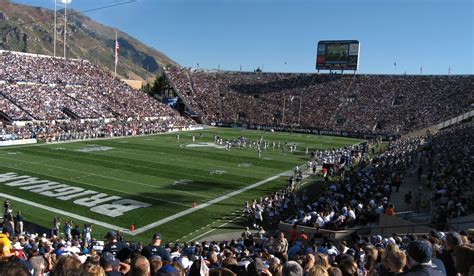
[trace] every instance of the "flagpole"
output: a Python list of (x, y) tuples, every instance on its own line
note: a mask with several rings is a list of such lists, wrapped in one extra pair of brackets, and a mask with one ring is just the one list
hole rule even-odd
[(116, 31), (115, 50), (115, 64), (114, 73), (116, 78), (117, 72), (117, 56), (118, 54), (117, 49), (118, 35)]
[(67, 42), (67, 1), (68, 0), (64, 1), (64, 59), (66, 59), (67, 44), (66, 40)]
[(54, 38), (53, 37), (54, 42), (53, 51), (53, 56), (56, 57), (56, 43), (57, 37), (56, 39), (57, 27), (57, 0), (55, 0), (55, 4), (54, 17), (54, 34), (53, 32)]

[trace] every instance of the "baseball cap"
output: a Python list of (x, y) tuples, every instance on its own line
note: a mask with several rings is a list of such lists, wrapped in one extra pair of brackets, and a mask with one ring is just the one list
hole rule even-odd
[(189, 257), (183, 256), (185, 257), (181, 257), (178, 259), (178, 263), (182, 266), (181, 267), (186, 270), (187, 269), (192, 265), (192, 262), (187, 258)]
[(100, 258), (100, 262), (101, 266), (105, 266), (109, 265), (113, 267), (118, 266), (120, 262), (112, 253), (108, 252), (104, 252), (101, 256)]
[(162, 261), (162, 259), (160, 255), (152, 255), (150, 258), (150, 260), (157, 260)]
[(156, 240), (161, 239), (161, 234), (159, 233), (155, 233), (153, 236), (153, 240)]
[(261, 258), (255, 258), (254, 262), (250, 263), (247, 267), (247, 271), (249, 274), (250, 275), (259, 275), (259, 273), (258, 272), (266, 268)]
[(109, 230), (106, 235), (105, 237), (106, 239), (115, 238), (117, 237), (117, 233), (114, 231), (113, 230)]
[(432, 248), (430, 244), (427, 241), (423, 240), (416, 240), (411, 242), (410, 242), (407, 249), (407, 254), (414, 260), (419, 263), (426, 263), (430, 261), (432, 256)]

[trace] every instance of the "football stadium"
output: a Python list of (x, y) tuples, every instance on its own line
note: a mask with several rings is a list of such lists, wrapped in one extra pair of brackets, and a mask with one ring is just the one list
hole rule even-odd
[[(279, 36), (272, 29), (296, 28), (301, 17), (289, 15), (294, 20), (287, 26), (272, 17), (290, 12), (305, 14), (314, 8), (326, 9), (319, 23), (335, 8), (345, 15), (351, 8), (340, 3), (277, 0), (274, 7), (268, 2), (230, 1), (217, 4), (212, 1), (98, 1), (94, 4), (65, 1), (0, 0), (0, 149), (0, 199), (3, 204), (0, 222), (0, 275), (371, 275), (474, 275), (474, 144), (474, 86), (472, 38), (458, 38), (467, 41), (466, 51), (448, 43), (461, 58), (438, 53), (437, 61), (429, 61), (407, 73), (403, 62), (412, 65), (438, 49), (417, 48), (434, 34), (400, 33), (400, 40), (410, 39), (410, 49), (392, 45), (372, 28), (351, 33), (334, 27), (324, 31), (335, 39), (318, 34), (311, 38), (311, 47), (292, 45), (285, 53), (267, 46)], [(459, 0), (451, 6), (443, 1), (425, 6), (404, 2), (403, 6), (436, 12), (448, 9), (472, 26), (472, 2)], [(245, 22), (235, 25), (230, 20), (241, 11), (276, 24), (263, 34)], [(249, 39), (254, 35), (256, 47), (229, 53), (241, 44), (224, 49), (214, 45), (228, 39)], [(149, 16), (156, 11), (170, 27), (169, 34), (163, 25), (156, 31), (165, 42), (153, 42)], [(213, 17), (192, 20), (197, 14), (185, 12), (185, 4), (204, 14), (216, 12), (223, 25), (215, 26)], [(383, 9), (376, 2), (362, 1), (360, 12)], [(379, 18), (370, 23), (388, 24), (396, 34), (402, 27)], [(177, 14), (184, 16), (179, 23), (165, 20)], [(300, 27), (291, 36), (305, 36), (305, 27)], [(439, 30), (446, 39), (452, 36), (448, 27)], [(225, 24), (236, 33), (218, 33)], [(165, 48), (179, 63), (155, 48)], [(253, 62), (258, 54), (269, 63)], [(423, 20), (410, 13), (407, 21)], [(279, 64), (271, 60), (277, 55), (284, 56)], [(395, 51), (399, 61), (389, 61)], [(435, 17), (425, 16), (427, 21), (437, 22)], [(223, 60), (214, 67), (215, 56)], [(449, 63), (447, 71), (437, 69)], [(203, 41), (210, 36), (221, 40)], [(196, 38), (195, 45), (185, 43)]]

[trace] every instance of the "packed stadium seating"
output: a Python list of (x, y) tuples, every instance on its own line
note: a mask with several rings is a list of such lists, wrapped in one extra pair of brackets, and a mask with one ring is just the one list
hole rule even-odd
[(180, 116), (175, 110), (162, 104), (146, 95), (133, 90), (118, 79), (113, 77), (108, 71), (87, 61), (70, 59), (64, 62), (64, 59), (11, 52), (1, 51), (0, 56), (0, 88), (2, 112), (14, 120), (32, 118), (36, 120), (44, 120), (67, 119), (67, 111), (77, 118), (90, 119), (106, 118), (173, 117)]
[[(310, 162), (319, 166), (329, 162), (335, 165), (327, 174), (340, 176), (340, 182), (329, 185), (317, 201), (299, 200), (292, 190), (281, 191), (254, 201), (249, 207), (262, 213), (263, 220), (284, 221), (319, 229), (343, 229), (357, 224), (362, 225), (375, 221), (378, 215), (386, 212), (391, 198), (393, 179), (415, 166), (421, 166), (420, 157), (428, 174), (428, 184), (433, 191), (434, 226), (439, 230), (417, 237), (413, 235), (357, 236), (341, 241), (294, 232), (288, 240), (281, 232), (259, 232), (259, 243), (248, 229), (240, 239), (226, 242), (185, 243), (165, 246), (159, 233), (153, 234), (152, 247), (123, 242), (123, 235), (114, 231), (107, 233), (105, 244), (91, 238), (91, 227), (86, 224), (82, 230), (68, 222), (60, 223), (55, 217), (51, 233), (39, 235), (22, 231), (23, 217), (9, 201), (4, 204), (4, 222), (0, 242), (13, 245), (1, 247), (0, 275), (9, 275), (105, 275), (181, 275), (392, 275), (404, 271), (413, 271), (422, 264), (429, 275), (472, 275), (474, 254), (474, 230), (455, 232), (448, 229), (447, 220), (472, 213), (473, 122), (466, 122), (452, 126), (437, 133), (392, 141), (383, 152), (369, 156), (369, 152), (356, 146), (315, 152)], [(469, 110), (473, 100), (473, 76), (391, 76), (242, 73), (193, 71), (185, 68), (168, 68), (166, 73), (183, 100), (207, 122), (242, 123), (269, 125), (299, 124), (304, 127), (388, 134), (403, 133), (430, 125)], [(54, 141), (155, 133), (167, 130), (174, 125), (191, 125), (191, 121), (181, 116), (174, 110), (141, 93), (132, 90), (105, 70), (86, 61), (59, 59), (7, 52), (0, 53), (0, 87), (0, 112), (14, 121), (29, 121), (23, 128), (15, 125), (2, 128), (0, 134), (13, 134), (20, 138), (34, 137)], [(296, 209), (289, 215), (284, 209), (289, 207)], [(71, 117), (94, 120), (66, 120)], [(342, 159), (348, 160), (345, 167), (340, 164)], [(115, 118), (108, 123), (103, 118)]]
[[(133, 90), (106, 70), (87, 61), (70, 59), (66, 61), (64, 59), (4, 51), (0, 51), (0, 114), (11, 121), (33, 121), (22, 127), (14, 126), (7, 126), (2, 128), (1, 134), (15, 134), (17, 138), (37, 137), (52, 141), (69, 139), (106, 137), (161, 132), (176, 126), (185, 127), (193, 124), (193, 121), (182, 116), (178, 112), (143, 93)], [(92, 119), (95, 121), (82, 123), (71, 119)], [(113, 119), (112, 123), (103, 119)]]
[(251, 73), (196, 70), (170, 67), (166, 69), (167, 76), (188, 105), (206, 122), (241, 123), (267, 125), (301, 125), (301, 127), (374, 133), (394, 134), (403, 133), (429, 126), (449, 117), (455, 116), (472, 109), (471, 105), (474, 101), (474, 76), (415, 76), (393, 75), (331, 75), (280, 73)]

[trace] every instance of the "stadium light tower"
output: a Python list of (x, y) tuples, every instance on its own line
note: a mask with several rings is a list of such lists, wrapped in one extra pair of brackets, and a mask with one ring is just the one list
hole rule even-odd
[(58, 7), (64, 7), (64, 58), (66, 58), (67, 38), (67, 5), (71, 3), (73, 1), (71, 0), (55, 0), (54, 19), (54, 39), (53, 54), (56, 58), (56, 52), (57, 32), (57, 13)]

